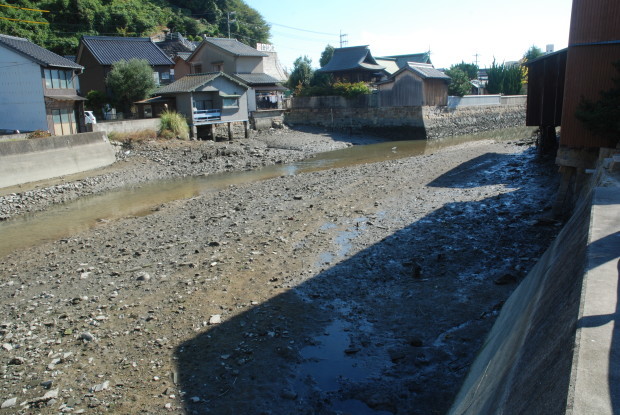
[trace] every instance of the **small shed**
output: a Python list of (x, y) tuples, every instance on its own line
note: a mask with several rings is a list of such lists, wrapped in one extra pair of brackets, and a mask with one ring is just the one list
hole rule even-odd
[(190, 74), (174, 82), (155, 91), (154, 95), (166, 98), (174, 98), (177, 110), (186, 117), (190, 126), (193, 139), (199, 136), (199, 127), (208, 126), (211, 133), (215, 124), (227, 123), (229, 127), (229, 135), (232, 139), (231, 122), (243, 122), (247, 135), (248, 121), (247, 92), (249, 87), (240, 81), (221, 72)]
[(430, 64), (409, 62), (408, 64), (396, 72), (387, 80), (377, 84), (379, 99), (379, 105), (384, 107), (405, 106), (443, 106), (447, 105), (448, 97), (448, 86), (451, 78), (435, 68)]

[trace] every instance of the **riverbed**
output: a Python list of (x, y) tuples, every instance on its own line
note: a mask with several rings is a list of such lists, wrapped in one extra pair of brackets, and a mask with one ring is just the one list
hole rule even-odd
[[(557, 179), (552, 163), (538, 158), (529, 136), (509, 140), (487, 139), (369, 163), (330, 167), (301, 174), (278, 174), (256, 181), (234, 183), (152, 204), (136, 212), (98, 218), (95, 223), (8, 254), (0, 260), (0, 344), (0, 403), (16, 398), (8, 413), (67, 413), (360, 414), (440, 414), (446, 411), (502, 304), (549, 244), (561, 225), (549, 216)], [(116, 165), (99, 175), (70, 178), (3, 193), (21, 202), (21, 208), (7, 208), (5, 216), (28, 218), (28, 212), (45, 211), (61, 198), (25, 204), (22, 193), (44, 194), (56, 186), (68, 188), (66, 200), (78, 200), (122, 182), (133, 185), (179, 176), (243, 170), (298, 161), (319, 151), (386, 140), (326, 133), (287, 131), (231, 143), (146, 143), (134, 149), (124, 147)]]

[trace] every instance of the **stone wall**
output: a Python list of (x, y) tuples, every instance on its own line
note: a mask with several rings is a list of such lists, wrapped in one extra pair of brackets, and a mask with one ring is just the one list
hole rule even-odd
[(525, 125), (525, 105), (520, 103), (516, 105), (500, 105), (450, 108), (443, 107), (329, 107), (313, 108), (309, 107), (301, 108), (294, 105), (292, 109), (285, 114), (285, 121), (289, 126), (302, 125), (311, 125), (334, 129), (345, 129), (357, 131), (373, 132), (392, 136), (396, 138), (438, 138), (457, 135), (461, 135)]
[(137, 132), (145, 130), (152, 130), (156, 131), (159, 129), (160, 119), (158, 118), (151, 118), (149, 119), (140, 119), (116, 121), (106, 121), (97, 123), (92, 126), (94, 132), (103, 132), (107, 134), (112, 132), (121, 133), (126, 133)]

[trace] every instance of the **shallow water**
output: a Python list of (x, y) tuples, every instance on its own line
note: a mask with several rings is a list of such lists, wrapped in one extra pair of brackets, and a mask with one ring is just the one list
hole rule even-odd
[(392, 141), (375, 144), (351, 147), (319, 154), (301, 161), (284, 165), (274, 165), (251, 171), (219, 173), (205, 176), (159, 181), (120, 189), (96, 195), (84, 197), (66, 204), (53, 206), (43, 212), (26, 215), (0, 223), (0, 258), (13, 251), (68, 237), (94, 227), (99, 223), (126, 217), (147, 215), (157, 206), (171, 201), (189, 198), (236, 184), (251, 183), (281, 176), (338, 168), (429, 154), (444, 148), (467, 142), (490, 138), (505, 140), (523, 138), (528, 132), (523, 127), (504, 130), (473, 135), (468, 135), (432, 141), (419, 140), (407, 141)]

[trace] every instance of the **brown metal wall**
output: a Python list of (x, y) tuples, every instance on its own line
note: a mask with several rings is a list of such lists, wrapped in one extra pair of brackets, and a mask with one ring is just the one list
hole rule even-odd
[(570, 31), (569, 38), (569, 45), (573, 45), (584, 43), (617, 40), (620, 28), (620, 1), (616, 0), (573, 0)]
[(562, 105), (564, 94), (565, 73), (566, 65), (567, 51), (564, 50), (534, 62), (528, 65), (528, 88), (527, 101), (526, 126), (561, 126)]
[(610, 44), (588, 45), (586, 43), (620, 41), (620, 0), (573, 0), (569, 46), (566, 69), (565, 90), (562, 118), (562, 128), (560, 144), (570, 147), (605, 147), (614, 145), (613, 140), (593, 134), (584, 128), (581, 122), (575, 118), (575, 111), (582, 97), (596, 102), (600, 97), (600, 92), (609, 89), (613, 86), (612, 78), (619, 76), (612, 63), (620, 60), (620, 43)]

